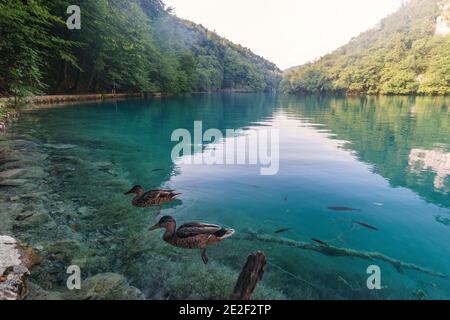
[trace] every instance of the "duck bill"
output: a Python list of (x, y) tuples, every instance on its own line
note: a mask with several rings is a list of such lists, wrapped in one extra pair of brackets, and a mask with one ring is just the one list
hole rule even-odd
[(149, 228), (148, 230), (151, 231), (155, 230), (159, 228), (159, 226), (160, 225), (156, 224), (155, 225)]
[(128, 195), (132, 193), (132, 190), (129, 191), (124, 193), (124, 195)]

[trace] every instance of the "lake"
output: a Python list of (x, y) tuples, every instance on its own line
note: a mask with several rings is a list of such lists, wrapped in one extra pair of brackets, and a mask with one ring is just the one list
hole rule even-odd
[[(42, 219), (14, 226), (12, 234), (40, 249), (44, 262), (32, 272), (31, 281), (48, 291), (65, 291), (66, 267), (72, 264), (80, 265), (83, 278), (106, 272), (120, 273), (149, 299), (211, 299), (228, 298), (248, 254), (260, 250), (266, 254), (268, 263), (263, 280), (255, 293), (255, 299), (450, 299), (450, 97), (303, 97), (240, 93), (236, 94), (205, 94), (157, 99), (113, 101), (47, 107), (24, 111), (6, 135), (23, 166), (34, 168), (34, 174), (24, 178), (19, 187), (2, 187), (3, 200), (13, 212), (39, 212)], [(174, 130), (183, 128), (194, 134), (194, 121), (202, 121), (203, 129), (241, 129), (240, 133), (279, 129), (279, 171), (273, 175), (261, 175), (259, 166), (251, 164), (229, 165), (187, 164), (182, 158), (172, 159), (171, 152), (177, 142), (170, 139)], [(236, 236), (208, 249), (209, 263), (204, 266), (199, 252), (174, 248), (162, 241), (162, 231), (147, 231), (163, 215), (173, 215), (178, 224), (198, 220), (234, 228)], [(131, 206), (132, 197), (124, 195), (135, 184), (147, 188), (170, 188), (182, 193), (177, 201), (163, 207), (160, 213), (154, 208), (140, 209)], [(377, 265), (381, 273), (381, 290), (369, 290), (367, 267)], [(199, 152), (207, 152), (221, 143), (204, 144)], [(40, 192), (38, 197), (23, 196), (34, 192)], [(240, 139), (239, 134), (224, 140)]]

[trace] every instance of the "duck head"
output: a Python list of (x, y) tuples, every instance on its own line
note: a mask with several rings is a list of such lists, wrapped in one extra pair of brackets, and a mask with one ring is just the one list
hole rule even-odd
[(141, 194), (145, 191), (144, 190), (141, 186), (137, 185), (135, 186), (129, 191), (125, 193), (124, 194), (124, 195), (128, 195), (133, 193), (137, 194)]
[(161, 218), (158, 223), (153, 226), (149, 228), (149, 232), (150, 231), (162, 228), (168, 230), (174, 230), (176, 226), (176, 222), (174, 218), (170, 216), (165, 216)]

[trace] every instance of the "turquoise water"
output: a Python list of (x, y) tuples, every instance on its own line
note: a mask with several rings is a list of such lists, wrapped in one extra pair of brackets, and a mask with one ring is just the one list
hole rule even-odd
[[(406, 268), (396, 269), (389, 263), (346, 256), (331, 256), (311, 250), (297, 248), (274, 241), (244, 240), (240, 238), (250, 231), (277, 239), (283, 238), (314, 244), (310, 238), (320, 239), (333, 246), (365, 252), (374, 252), (439, 273), (450, 275), (450, 99), (413, 97), (353, 98), (298, 97), (248, 94), (216, 94), (146, 100), (132, 100), (51, 107), (25, 112), (10, 131), (10, 135), (34, 142), (35, 148), (49, 155), (43, 163), (48, 175), (41, 187), (50, 188), (49, 195), (42, 205), (64, 230), (51, 235), (24, 233), (26, 240), (35, 245), (67, 238), (77, 242), (81, 249), (72, 257), (70, 252), (58, 257), (48, 255), (51, 262), (39, 267), (31, 279), (46, 289), (63, 287), (64, 272), (61, 268), (74, 260), (81, 261), (84, 277), (103, 272), (118, 272), (149, 298), (204, 299), (227, 297), (248, 254), (257, 250), (263, 250), (270, 261), (258, 297), (290, 299), (415, 299), (419, 298), (450, 299), (450, 280)], [(280, 129), (280, 165), (278, 175), (263, 176), (256, 165), (190, 165), (171, 159), (171, 150), (177, 144), (169, 139), (174, 129), (185, 128), (192, 132), (195, 120), (201, 120), (204, 128), (257, 130)], [(236, 228), (236, 236), (208, 249), (211, 264), (202, 265), (199, 252), (175, 249), (163, 243), (160, 232), (148, 233), (146, 229), (158, 219), (156, 210), (131, 208), (131, 198), (122, 194), (137, 183), (148, 189), (159, 187), (174, 189), (182, 193), (179, 201), (164, 207), (161, 215), (171, 215), (180, 223), (199, 220)], [(377, 264), (381, 269), (381, 290), (368, 290), (366, 268)], [(351, 207), (358, 211), (334, 211), (327, 207)], [(358, 225), (355, 221), (375, 226), (377, 231)], [(281, 228), (290, 228), (282, 233), (274, 233)]]

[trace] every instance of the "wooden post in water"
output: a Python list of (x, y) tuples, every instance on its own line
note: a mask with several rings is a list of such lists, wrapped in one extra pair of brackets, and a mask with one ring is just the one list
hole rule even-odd
[(262, 278), (264, 274), (266, 262), (265, 254), (259, 251), (249, 255), (247, 261), (240, 274), (236, 284), (234, 290), (231, 300), (250, 300), (251, 296), (256, 288), (257, 284)]

